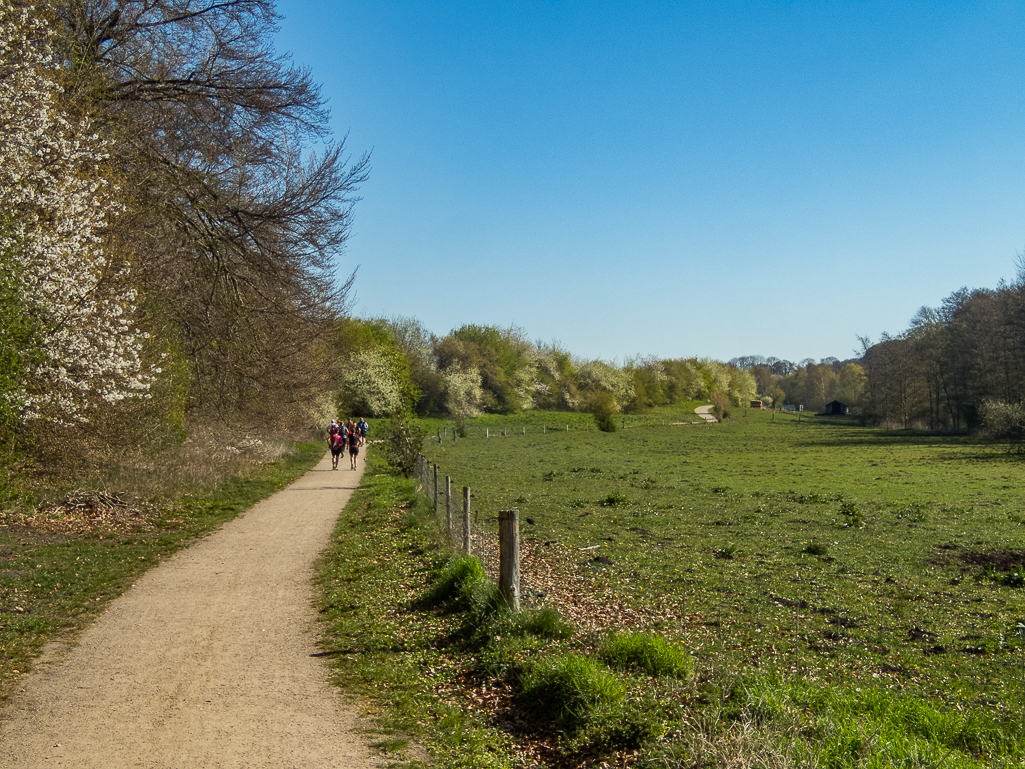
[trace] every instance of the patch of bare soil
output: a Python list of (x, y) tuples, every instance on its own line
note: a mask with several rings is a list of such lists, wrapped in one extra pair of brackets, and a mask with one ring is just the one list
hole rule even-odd
[(523, 579), (530, 593), (529, 600), (537, 605), (551, 604), (559, 607), (559, 612), (577, 628), (587, 632), (597, 632), (609, 627), (630, 628), (640, 630), (667, 623), (683, 627), (690, 620), (676, 604), (655, 598), (646, 606), (638, 607), (635, 600), (629, 606), (612, 587), (600, 587), (602, 580), (595, 580), (604, 568), (616, 568), (616, 563), (603, 556), (596, 556), (592, 550), (571, 548), (560, 543), (528, 539), (523, 542), (521, 554)]
[(967, 568), (986, 570), (991, 569), (997, 572), (1007, 572), (1016, 570), (1025, 565), (1025, 550), (1010, 548), (996, 548), (985, 550), (969, 550), (956, 546), (949, 546), (942, 549), (941, 554), (934, 560), (944, 565), (954, 563)]
[(121, 533), (152, 529), (151, 519), (157, 515), (153, 508), (143, 508), (120, 496), (101, 492), (77, 491), (60, 501), (43, 505), (31, 514), (10, 513), (8, 524), (34, 529), (51, 534), (78, 534), (100, 529)]
[[(50, 644), (0, 715), (0, 769), (55, 767), (118, 769), (130, 767), (274, 767), (359, 769), (382, 766), (387, 760), (369, 745), (375, 740), (356, 709), (333, 687), (316, 643), (312, 584), (313, 562), (329, 541), (336, 519), (359, 482), (360, 472), (332, 471), (327, 456), (313, 471), (145, 575), (88, 629), (72, 649)], [(44, 520), (89, 522), (103, 516), (138, 523), (137, 515), (113, 499), (76, 499)]]

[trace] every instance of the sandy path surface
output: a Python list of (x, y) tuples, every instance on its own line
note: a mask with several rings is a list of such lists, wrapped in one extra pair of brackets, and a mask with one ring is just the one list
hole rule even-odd
[(327, 545), (337, 518), (363, 473), (351, 471), (343, 456), (339, 471), (332, 471), (327, 455), (315, 469), (233, 521), (146, 574), (109, 608), (70, 651), (51, 644), (0, 716), (0, 768), (61, 767), (119, 769), (123, 767), (374, 767), (384, 765), (374, 758), (355, 713), (328, 682), (329, 672), (315, 645), (311, 579), (314, 559)]
[(715, 416), (711, 414), (712, 405), (703, 405), (695, 408), (695, 413), (707, 422), (714, 423), (719, 421)]

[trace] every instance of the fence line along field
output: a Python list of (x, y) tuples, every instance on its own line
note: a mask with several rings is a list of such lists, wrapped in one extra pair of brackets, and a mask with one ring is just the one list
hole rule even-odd
[[(647, 425), (612, 433), (577, 430), (523, 430), (509, 417), (505, 434), (493, 419), (488, 439), (478, 425), (457, 440), (428, 441), (424, 453), (440, 472), (473, 489), (474, 519), (496, 526), (498, 510), (518, 507), (525, 546), (524, 580), (532, 586), (524, 601), (552, 602), (583, 627), (633, 626), (682, 639), (705, 667), (857, 688), (886, 689), (959, 711), (977, 710), (1021, 729), (1025, 688), (1025, 529), (1025, 460), (972, 437), (867, 428), (845, 420), (787, 417), (751, 409), (717, 425), (681, 426), (686, 414), (647, 419)], [(546, 558), (569, 577), (545, 588)], [(557, 424), (556, 414), (531, 417)]]

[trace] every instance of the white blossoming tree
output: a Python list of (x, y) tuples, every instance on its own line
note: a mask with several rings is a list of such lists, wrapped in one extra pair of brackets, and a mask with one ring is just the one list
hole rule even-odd
[(591, 399), (594, 393), (608, 393), (614, 399), (617, 410), (621, 409), (634, 397), (634, 388), (631, 376), (628, 372), (603, 361), (597, 360), (583, 363), (577, 367), (580, 391), (585, 394), (585, 399)]
[(381, 416), (393, 413), (401, 409), (403, 405), (402, 390), (392, 362), (384, 352), (375, 349), (357, 351), (348, 357), (342, 370), (341, 394), (337, 403), (338, 409), (343, 412), (342, 417), (373, 416)]
[(7, 412), (20, 422), (40, 417), (62, 423), (85, 421), (90, 409), (147, 393), (153, 373), (144, 371), (140, 356), (142, 339), (133, 322), (136, 296), (123, 269), (115, 268), (103, 254), (103, 238), (108, 218), (118, 210), (104, 175), (105, 145), (84, 123), (70, 121), (61, 110), (57, 68), (48, 30), (22, 6), (0, 0), (0, 255), (4, 262), (6, 283), (0, 287), (0, 314), (16, 332), (0, 334), (0, 394)]
[(444, 370), (445, 390), (445, 409), (458, 420), (464, 420), (478, 415), (483, 412), (484, 395), (481, 374), (477, 368), (464, 366), (460, 363), (454, 363)]

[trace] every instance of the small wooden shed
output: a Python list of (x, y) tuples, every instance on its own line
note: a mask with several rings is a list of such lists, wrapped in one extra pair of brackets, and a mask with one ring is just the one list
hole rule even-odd
[(848, 415), (850, 411), (849, 405), (837, 400), (835, 400), (825, 405), (825, 415)]
[(763, 409), (763, 402), (760, 400), (750, 400), (749, 404), (751, 409)]

